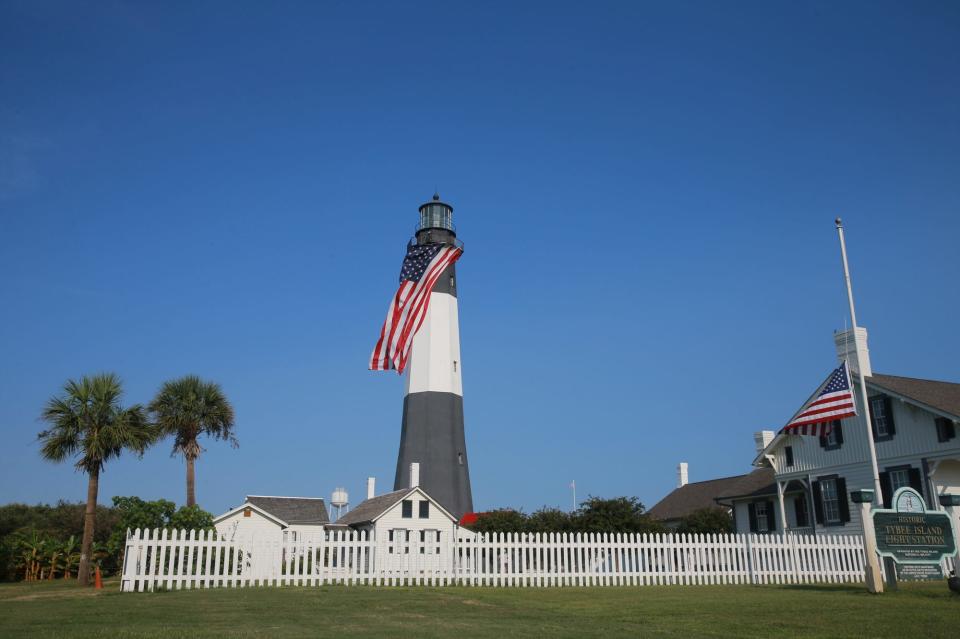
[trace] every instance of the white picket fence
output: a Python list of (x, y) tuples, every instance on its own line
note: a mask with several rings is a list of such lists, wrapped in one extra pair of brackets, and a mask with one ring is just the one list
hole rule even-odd
[(462, 531), (456, 538), (422, 541), (417, 533), (403, 540), (375, 539), (360, 531), (333, 531), (292, 542), (250, 539), (231, 541), (217, 538), (215, 532), (138, 530), (128, 533), (122, 571), (122, 591), (193, 588), (336, 584), (536, 587), (743, 584), (851, 583), (864, 580), (863, 542), (860, 536), (780, 534), (776, 535), (734, 534), (687, 535), (677, 534), (493, 534), (485, 536)]

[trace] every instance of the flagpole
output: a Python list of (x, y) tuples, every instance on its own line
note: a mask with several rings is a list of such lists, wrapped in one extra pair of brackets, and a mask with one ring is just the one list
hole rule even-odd
[(857, 323), (850, 275), (847, 257), (842, 219), (838, 217), (835, 221), (840, 243), (843, 267), (851, 320), (854, 349), (854, 354), (857, 364), (857, 369), (860, 379), (860, 387), (866, 431), (875, 491), (874, 508), (882, 503), (883, 498), (879, 475), (875, 443), (873, 437), (871, 415), (865, 377), (860, 357), (857, 336)]
[(576, 512), (577, 507), (576, 496), (576, 489), (575, 480), (573, 480), (570, 485), (572, 489), (573, 499), (573, 511), (571, 512)]

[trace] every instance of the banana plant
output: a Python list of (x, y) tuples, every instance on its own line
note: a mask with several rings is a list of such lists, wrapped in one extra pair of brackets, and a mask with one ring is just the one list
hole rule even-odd
[(80, 556), (79, 551), (79, 545), (75, 536), (71, 535), (62, 545), (63, 561), (63, 579), (69, 579), (72, 575), (75, 566), (79, 560)]

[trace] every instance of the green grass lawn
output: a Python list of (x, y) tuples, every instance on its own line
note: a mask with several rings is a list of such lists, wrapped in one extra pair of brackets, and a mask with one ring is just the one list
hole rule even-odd
[(960, 598), (949, 592), (944, 582), (902, 585), (900, 591), (872, 597), (860, 586), (689, 586), (538, 589), (453, 588), (388, 588), (333, 586), (310, 588), (260, 588), (121, 594), (113, 581), (102, 591), (79, 588), (72, 583), (0, 584), (0, 637), (288, 637), (355, 636), (480, 637), (542, 636), (559, 637), (620, 636), (680, 637), (899, 637), (960, 637)]

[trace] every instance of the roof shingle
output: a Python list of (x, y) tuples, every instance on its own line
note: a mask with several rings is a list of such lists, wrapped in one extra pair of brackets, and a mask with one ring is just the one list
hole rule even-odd
[(747, 474), (705, 481), (689, 483), (672, 491), (647, 512), (653, 517), (662, 520), (674, 520), (679, 519), (699, 509), (718, 506), (715, 499), (719, 497), (748, 494), (765, 487), (775, 480), (772, 468), (759, 468)]
[(380, 515), (415, 489), (410, 488), (406, 488), (370, 498), (362, 502), (355, 508), (351, 510), (339, 518), (335, 523), (338, 525), (352, 525), (370, 522), (375, 518)]
[(879, 374), (873, 374), (868, 380), (868, 386), (875, 386), (909, 398), (960, 419), (960, 384), (956, 383)]
[(248, 495), (246, 501), (271, 514), (289, 524), (313, 525), (328, 524), (330, 519), (323, 498), (287, 497), (259, 496)]

